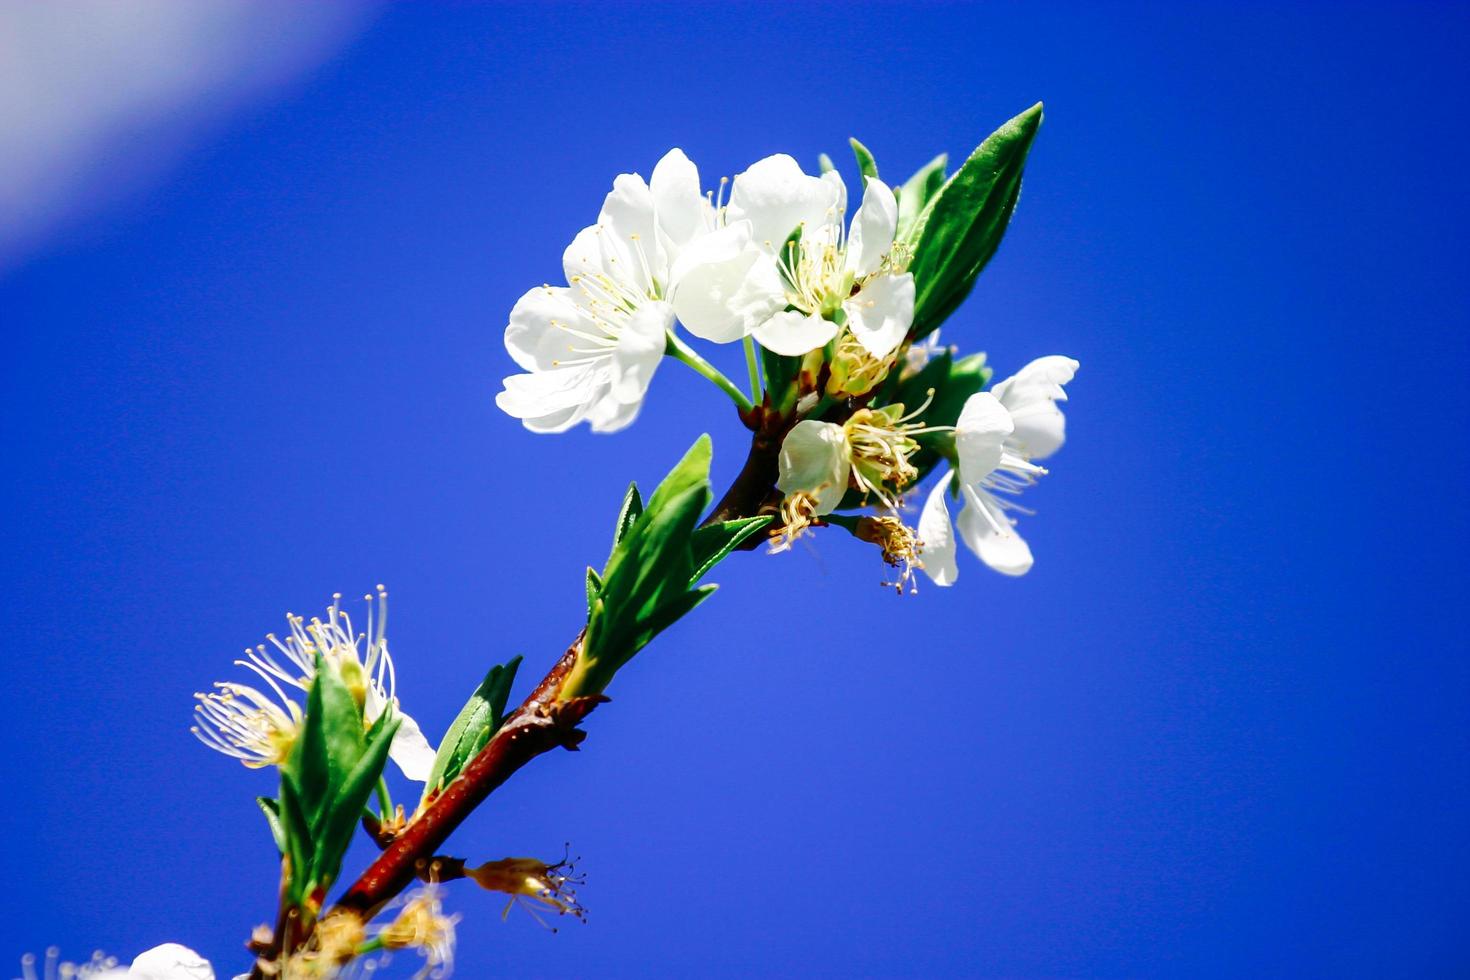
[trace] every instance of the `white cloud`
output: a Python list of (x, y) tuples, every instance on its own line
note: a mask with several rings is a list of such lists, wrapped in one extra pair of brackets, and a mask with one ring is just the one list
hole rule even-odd
[(64, 224), (100, 207), (162, 173), (187, 148), (242, 105), (261, 98), (330, 56), (366, 23), (366, 5), (337, 0), (0, 0), (0, 271), (15, 264)]

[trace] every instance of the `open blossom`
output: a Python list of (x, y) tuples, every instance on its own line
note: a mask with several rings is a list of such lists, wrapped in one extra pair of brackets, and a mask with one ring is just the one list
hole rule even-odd
[(396, 706), (396, 672), (386, 640), (387, 592), (379, 585), (375, 600), (371, 596), (366, 633), (355, 634), (350, 617), (340, 607), (338, 594), (324, 619), (287, 615), (291, 633), (283, 639), (268, 633), (271, 649), (263, 644), (246, 652), (246, 659), (235, 662), (257, 674), (272, 690), (276, 699), (245, 685), (221, 683), (209, 694), (197, 694), (195, 734), (206, 744), (255, 768), (284, 762), (303, 719), (298, 705), (284, 693), (283, 686), (309, 691), (319, 655), (338, 670), (362, 706), (364, 723), (370, 726), (392, 704), (401, 720), (388, 754), (410, 780), (425, 781), (431, 771), (435, 753), (415, 721)]
[[(818, 177), (805, 174), (791, 156), (779, 154), (760, 160), (735, 178), (721, 228), (700, 240), (681, 257), (674, 306), (680, 320), (692, 334), (714, 342), (731, 342), (752, 334), (764, 347), (783, 355), (800, 355), (824, 346), (845, 329), (875, 358), (885, 358), (901, 343), (912, 322), (915, 295), (913, 277), (899, 269), (893, 253), (898, 209), (892, 189), (875, 178), (866, 178), (863, 199), (848, 228), (843, 226), (848, 192), (835, 170)], [(788, 245), (788, 239), (800, 228), (800, 241)]]
[(506, 378), (496, 404), (534, 432), (561, 432), (585, 420), (595, 432), (612, 432), (629, 425), (636, 416), (666, 346), (666, 336), (675, 321), (669, 298), (675, 289), (674, 268), (681, 255), (714, 228), (714, 207), (700, 192), (697, 168), (676, 148), (661, 158), (648, 182), (636, 174), (618, 175), (595, 224), (578, 233), (562, 258), (567, 286), (539, 286), (525, 293), (512, 309), (504, 344), (517, 364), (527, 372)]
[(932, 488), (921, 513), (918, 529), (923, 548), (924, 570), (937, 585), (948, 586), (957, 578), (954, 531), (989, 567), (1008, 575), (1023, 575), (1034, 563), (1030, 548), (1015, 530), (1012, 511), (1026, 513), (1013, 499), (1047, 471), (1033, 461), (1046, 458), (1059, 449), (1065, 438), (1065, 417), (1056, 402), (1067, 399), (1063, 386), (1072, 380), (1079, 363), (1071, 358), (1053, 355), (1032, 361), (1014, 376), (997, 384), (991, 391), (977, 393), (967, 400), (955, 427), (955, 446), (958, 459), (958, 481), (964, 507), (952, 528), (945, 496), (953, 477), (946, 475)]

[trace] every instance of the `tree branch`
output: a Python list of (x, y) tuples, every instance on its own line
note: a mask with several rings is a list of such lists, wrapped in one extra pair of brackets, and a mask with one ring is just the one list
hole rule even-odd
[[(454, 831), (485, 799), (531, 759), (560, 746), (575, 751), (586, 733), (576, 727), (600, 703), (609, 700), (602, 695), (560, 700), (560, 690), (581, 653), (585, 627), (550, 671), (459, 775), (392, 841), (341, 897), (332, 911), (352, 911), (368, 920), (418, 876), (429, 874), (437, 851)], [(709, 523), (774, 512), (781, 498), (775, 487), (780, 443), (789, 425), (769, 417), (756, 431), (744, 467), (705, 521)], [(260, 954), (251, 973), (252, 980), (265, 980), (269, 966), (307, 945), (312, 929), (283, 907), (274, 936)], [(755, 547), (756, 538), (745, 547)]]

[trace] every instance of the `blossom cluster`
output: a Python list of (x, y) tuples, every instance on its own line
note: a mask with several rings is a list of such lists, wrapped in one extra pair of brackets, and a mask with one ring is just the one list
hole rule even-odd
[[(888, 561), (924, 571), (938, 586), (956, 581), (956, 537), (994, 570), (1017, 576), (1032, 567), (1031, 549), (1016, 531), (1016, 515), (1029, 513), (1016, 498), (1047, 471), (1041, 465), (1065, 440), (1061, 402), (1079, 363), (1063, 356), (1040, 357), (988, 390), (969, 391), (955, 418), (935, 418), (929, 407), (937, 391), (910, 392), (912, 405), (896, 401), (905, 382), (921, 374), (932, 358), (956, 353), (938, 345), (935, 323), (921, 339), (916, 321), (916, 280), (909, 266), (925, 243), (915, 181), (895, 191), (866, 166), (860, 204), (847, 219), (848, 188), (835, 168), (813, 176), (785, 153), (762, 158), (713, 192), (703, 191), (697, 167), (676, 148), (659, 160), (647, 182), (635, 173), (618, 175), (595, 223), (577, 234), (562, 256), (566, 285), (541, 285), (523, 294), (510, 313), (504, 344), (523, 372), (506, 378), (496, 403), (532, 431), (555, 434), (585, 421), (595, 433), (621, 430), (635, 419), (664, 356), (688, 363), (732, 397), (748, 425), (781, 438), (772, 546), (781, 551), (813, 524), (836, 523), (880, 544)], [(685, 335), (701, 342), (745, 345), (750, 377), (749, 396), (696, 352)], [(949, 465), (929, 492), (914, 528), (903, 516), (909, 496), (939, 461)], [(865, 507), (872, 511), (867, 524), (853, 520)], [(961, 507), (952, 524), (949, 496)], [(941, 399), (948, 377), (935, 375)]]

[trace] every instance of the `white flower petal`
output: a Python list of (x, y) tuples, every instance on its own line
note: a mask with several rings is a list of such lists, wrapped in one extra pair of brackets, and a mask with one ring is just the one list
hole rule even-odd
[(1068, 399), (1062, 386), (1071, 381), (1079, 366), (1078, 361), (1064, 356), (1052, 355), (1031, 361), (1015, 375), (996, 384), (993, 389), (996, 396), (1012, 415), (1015, 426), (1013, 441), (1032, 460), (1044, 459), (1056, 452), (1065, 441), (1065, 416), (1055, 402)]
[(807, 315), (796, 311), (782, 311), (771, 316), (753, 330), (753, 335), (762, 346), (778, 354), (790, 356), (799, 356), (824, 346), (833, 339), (839, 329), (838, 325), (816, 314)]
[(594, 404), (584, 416), (591, 430), (596, 433), (613, 433), (625, 428), (635, 420), (641, 408), (642, 401), (620, 402), (613, 398), (607, 397)]
[(1011, 523), (987, 492), (966, 486), (965, 491), (966, 503), (956, 523), (957, 530), (968, 547), (991, 568), (1006, 575), (1019, 576), (1029, 571), (1033, 563), (1033, 557), (1028, 545), (1015, 531)]
[(879, 359), (886, 358), (903, 340), (912, 324), (915, 298), (915, 287), (912, 275), (904, 273), (900, 275), (883, 275), (868, 280), (857, 294), (849, 298), (842, 306), (848, 317), (847, 325), (853, 334), (870, 354)]
[(680, 322), (695, 336), (716, 343), (739, 341), (761, 323), (786, 305), (784, 290), (774, 259), (768, 254), (750, 245), (751, 225), (742, 221), (701, 238), (682, 253), (674, 268), (673, 308)]
[(594, 225), (582, 229), (563, 252), (563, 270), (568, 283), (574, 283), (579, 276), (595, 276), (609, 274), (609, 268), (615, 268), (609, 261), (603, 230), (600, 226)]
[(504, 340), (507, 349), (518, 366), (529, 371), (551, 370), (561, 360), (578, 356), (573, 348), (588, 346), (589, 342), (571, 332), (588, 333), (596, 336), (604, 333), (597, 325), (585, 317), (573, 300), (573, 291), (566, 287), (540, 286), (527, 291), (517, 302), (511, 312)]
[(653, 195), (643, 178), (635, 174), (623, 174), (615, 178), (613, 190), (606, 197), (598, 220), (605, 233), (605, 250), (608, 257), (608, 273), (621, 281), (635, 285), (646, 294), (651, 288), (651, 277), (663, 278), (664, 269), (659, 265)]
[(504, 390), (496, 395), (496, 405), (511, 416), (521, 419), (526, 428), (532, 431), (548, 433), (565, 431), (583, 418), (589, 409), (606, 390), (606, 382), (599, 371), (587, 364), (571, 367), (511, 376), (504, 379)]
[(655, 167), (650, 178), (650, 188), (656, 221), (659, 230), (671, 247), (670, 252), (675, 255), (696, 238), (709, 230), (713, 222), (713, 207), (701, 192), (698, 169), (679, 148), (668, 151)]
[(195, 951), (178, 943), (165, 943), (139, 954), (134, 960), (126, 975), (137, 980), (214, 980), (215, 975), (210, 964)]
[(994, 470), (1001, 460), (1005, 440), (1012, 432), (1014, 427), (1010, 415), (991, 392), (978, 392), (966, 400), (955, 426), (955, 443), (959, 461), (960, 480), (967, 485), (974, 485)]
[(945, 498), (951, 477), (947, 474), (932, 488), (921, 511), (918, 523), (917, 533), (922, 549), (921, 553), (922, 567), (927, 576), (937, 585), (946, 587), (951, 585), (957, 580), (956, 546), (953, 527)]
[(411, 716), (399, 709), (396, 714), (400, 721), (400, 725), (389, 748), (389, 757), (395, 762), (406, 777), (417, 782), (426, 782), (431, 772), (436, 753), (417, 723)]
[(628, 317), (627, 323), (621, 330), (612, 356), (611, 395), (620, 403), (640, 402), (666, 349), (666, 331), (672, 327), (674, 318), (672, 307), (665, 302), (654, 302), (640, 308)]
[(885, 255), (891, 250), (897, 225), (897, 203), (891, 188), (875, 178), (866, 178), (863, 201), (852, 218), (846, 253), (846, 269), (859, 277), (870, 275), (877, 271)]
[(840, 177), (834, 182), (805, 174), (793, 158), (785, 154), (778, 154), (762, 159), (734, 178), (728, 209), (730, 221), (745, 219), (752, 221), (754, 242), (774, 249), (779, 248), (797, 226), (804, 223), (814, 229), (831, 221), (838, 208)]
[(841, 425), (813, 420), (804, 420), (796, 425), (784, 438), (779, 454), (777, 487), (785, 493), (806, 492), (817, 496), (817, 514), (828, 514), (838, 505), (846, 492), (850, 471), (850, 463), (846, 438)]

